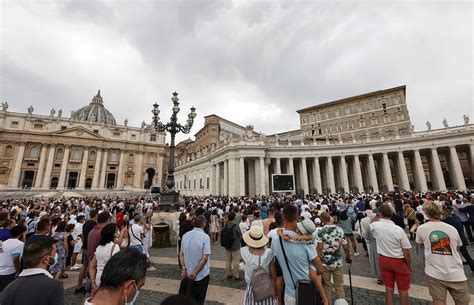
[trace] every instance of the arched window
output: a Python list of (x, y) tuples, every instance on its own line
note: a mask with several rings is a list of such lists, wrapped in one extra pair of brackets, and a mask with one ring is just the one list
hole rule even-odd
[(117, 162), (117, 152), (113, 151), (112, 151), (110, 155), (110, 161), (113, 162)]
[(133, 154), (129, 154), (128, 161), (129, 163), (133, 163), (134, 161), (134, 155)]
[(80, 160), (81, 158), (81, 150), (78, 148), (77, 148), (73, 150), (72, 157), (73, 160)]
[(88, 161), (95, 161), (96, 159), (96, 153), (95, 151), (91, 151), (89, 154), (88, 159)]
[(31, 147), (29, 154), (29, 158), (38, 158), (39, 156), (39, 148), (36, 146), (32, 146), (34, 147)]
[(11, 157), (12, 157), (12, 151), (13, 149), (11, 145), (10, 145), (6, 146), (6, 147), (4, 151), (4, 157), (8, 158)]
[(64, 155), (63, 149), (59, 148), (56, 152), (56, 154), (55, 159), (57, 160), (61, 160), (63, 157), (63, 153)]

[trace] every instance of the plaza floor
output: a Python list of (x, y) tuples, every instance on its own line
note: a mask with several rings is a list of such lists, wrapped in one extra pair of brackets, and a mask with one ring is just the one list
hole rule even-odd
[[(177, 293), (180, 281), (180, 274), (177, 263), (177, 254), (175, 248), (164, 248), (162, 249), (151, 249), (151, 259), (152, 266), (148, 272), (146, 283), (135, 304), (159, 304), (166, 296)], [(245, 288), (245, 281), (235, 282), (226, 278), (225, 273), (225, 251), (220, 245), (213, 245), (211, 252), (211, 268), (210, 285), (208, 290), (206, 304), (224, 304), (235, 305), (242, 304)], [(380, 285), (370, 276), (368, 258), (364, 256), (361, 246), (359, 250), (361, 255), (353, 258), (353, 263), (351, 268), (353, 289), (354, 304), (385, 304), (384, 297), (384, 286)], [(432, 304), (428, 291), (423, 273), (423, 262), (421, 257), (413, 255), (413, 269), (410, 293), (411, 304)], [(83, 303), (83, 295), (74, 295), (74, 287), (77, 281), (78, 272), (68, 271), (69, 279), (64, 280), (65, 294), (65, 305), (78, 305)], [(466, 265), (465, 270), (468, 277), (472, 303), (474, 304), (474, 276)], [(345, 267), (346, 298), (351, 305), (349, 288), (348, 267)], [(474, 244), (469, 247), (470, 254), (474, 254)], [(450, 298), (447, 304), (454, 304)], [(395, 302), (399, 304), (398, 295)]]

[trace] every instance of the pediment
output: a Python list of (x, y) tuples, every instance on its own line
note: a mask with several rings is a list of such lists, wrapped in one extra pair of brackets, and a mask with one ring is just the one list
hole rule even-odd
[(67, 137), (73, 137), (87, 139), (104, 139), (103, 137), (99, 135), (94, 133), (89, 130), (82, 127), (71, 127), (73, 128), (68, 128), (64, 130), (60, 130), (55, 132), (50, 133), (53, 135), (59, 135)]

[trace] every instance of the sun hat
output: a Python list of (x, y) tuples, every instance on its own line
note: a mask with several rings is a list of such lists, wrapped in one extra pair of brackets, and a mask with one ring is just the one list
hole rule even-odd
[(334, 303), (334, 305), (348, 305), (348, 303), (345, 299), (341, 298), (339, 299), (337, 299)]
[(245, 243), (249, 246), (253, 248), (261, 248), (268, 244), (269, 239), (264, 235), (264, 233), (262, 227), (258, 226), (252, 226), (248, 231), (243, 234), (243, 239)]
[(299, 230), (300, 230), (302, 234), (309, 235), (313, 233), (316, 229), (314, 222), (310, 219), (308, 218), (306, 218), (302, 221), (297, 223), (297, 226)]
[(315, 217), (314, 222), (316, 225), (320, 225), (321, 223), (321, 219), (320, 218), (316, 218)]

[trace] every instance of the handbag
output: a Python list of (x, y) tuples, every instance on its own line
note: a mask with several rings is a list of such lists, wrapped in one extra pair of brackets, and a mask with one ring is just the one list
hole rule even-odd
[(295, 305), (322, 305), (322, 299), (318, 292), (317, 292), (315, 287), (313, 283), (309, 280), (303, 279), (297, 281), (296, 284), (293, 278), (290, 267), (289, 268), (288, 260), (281, 236), (279, 236), (279, 239), (283, 254), (285, 259), (285, 263), (291, 278), (292, 283), (295, 288)]

